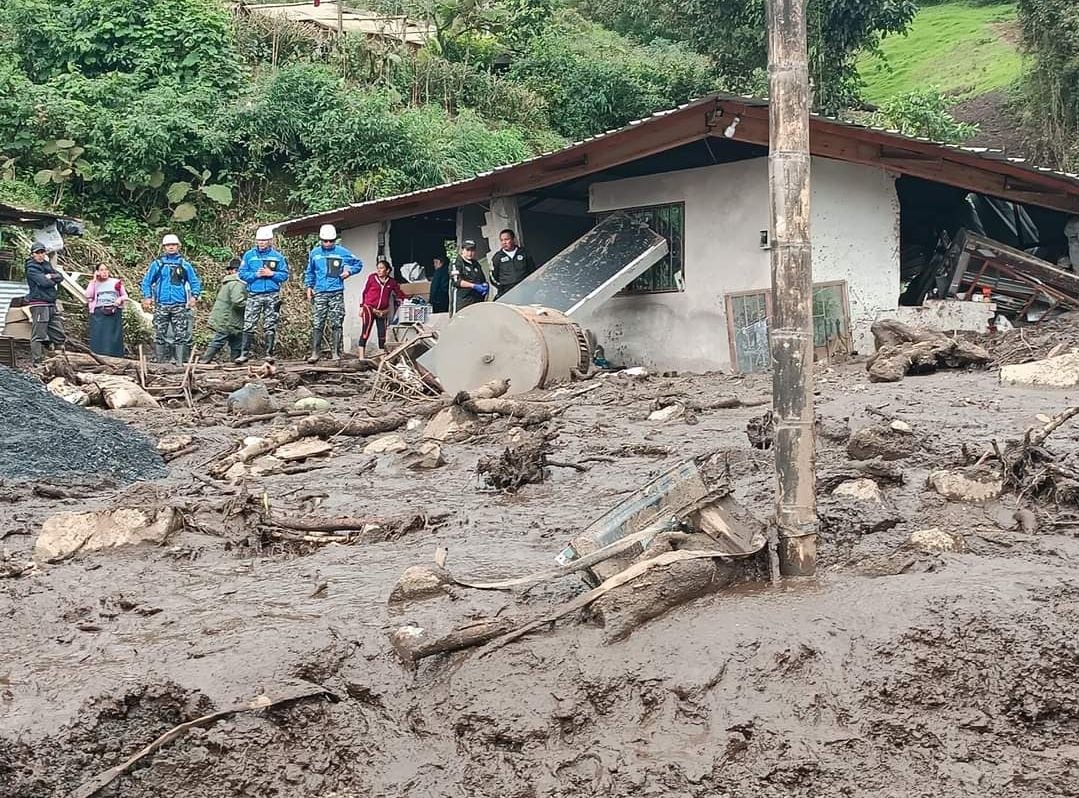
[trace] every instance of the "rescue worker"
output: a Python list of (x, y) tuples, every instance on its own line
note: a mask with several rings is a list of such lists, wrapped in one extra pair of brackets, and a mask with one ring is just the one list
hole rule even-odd
[[(148, 271), (142, 282), (143, 306), (147, 311), (153, 309), (153, 322), (155, 338), (155, 358), (157, 362), (167, 362), (170, 358), (178, 365), (184, 364), (190, 356), (193, 345), (193, 312), (202, 289), (201, 283), (192, 264), (180, 255), (180, 240), (175, 234), (166, 234), (162, 241), (163, 253), (151, 263)], [(173, 333), (173, 346), (168, 345), (168, 332), (171, 325)]]
[(491, 257), (491, 281), (498, 289), (498, 300), (535, 271), (536, 267), (532, 258), (517, 242), (516, 233), (510, 229), (504, 229), (499, 234), (501, 249)]
[(451, 282), (454, 287), (452, 312), (456, 313), (471, 305), (485, 301), (490, 288), (481, 265), (475, 256), (476, 252), (476, 243), (471, 240), (465, 240), (461, 245), (460, 254), (450, 275)]
[(64, 279), (49, 260), (46, 246), (40, 242), (34, 242), (30, 249), (31, 255), (25, 266), (28, 289), (27, 301), (31, 317), (31, 353), (34, 364), (40, 363), (44, 356), (45, 347), (62, 348), (66, 341), (62, 318), (57, 304), (58, 294), (58, 286)]
[(447, 313), (449, 309), (449, 271), (444, 257), (436, 256), (433, 260), (433, 271), (430, 279), (429, 296), (430, 305), (433, 313)]
[(385, 351), (387, 322), (394, 314), (394, 299), (402, 303), (406, 296), (398, 283), (391, 275), (392, 270), (388, 261), (381, 258), (376, 262), (376, 272), (368, 276), (363, 293), (361, 309), (362, 331), (358, 346), (362, 358), (373, 326), (377, 327), (379, 348)]
[(241, 342), (244, 335), (245, 319), (245, 304), (249, 301), (247, 285), (238, 273), (241, 268), (242, 260), (238, 258), (232, 258), (226, 267), (226, 274), (219, 288), (209, 319), (209, 325), (215, 334), (209, 343), (201, 359), (201, 363), (211, 363), (222, 348), (228, 343), (231, 358), (238, 363), (243, 352)]
[(311, 354), (307, 362), (314, 363), (319, 360), (324, 328), (328, 321), (331, 334), (332, 357), (337, 360), (341, 355), (342, 337), (342, 326), (345, 315), (344, 292), (344, 280), (363, 269), (362, 261), (345, 248), (337, 243), (337, 231), (333, 225), (327, 224), (321, 226), (319, 233), (320, 243), (310, 251), (305, 276), (306, 296), (313, 304), (314, 320), (311, 339)]
[(262, 320), (265, 345), (265, 355), (268, 360), (273, 358), (280, 303), (280, 288), (290, 275), (285, 255), (273, 247), (273, 232), (271, 227), (260, 227), (256, 234), (256, 246), (243, 254), (238, 276), (247, 286), (247, 298), (243, 323), (241, 350), (234, 362), (241, 364), (250, 360), (254, 335), (260, 319)]

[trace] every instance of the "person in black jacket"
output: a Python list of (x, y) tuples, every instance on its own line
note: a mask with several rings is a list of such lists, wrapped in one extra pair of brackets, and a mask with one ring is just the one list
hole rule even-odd
[(433, 270), (430, 279), (430, 290), (429, 299), (431, 307), (433, 313), (447, 313), (449, 309), (449, 271), (446, 265), (446, 258), (437, 256), (433, 260)]
[(27, 298), (31, 316), (31, 352), (34, 364), (40, 363), (43, 358), (46, 344), (57, 348), (63, 347), (66, 339), (61, 316), (57, 304), (57, 288), (64, 278), (48, 259), (46, 246), (40, 242), (35, 242), (31, 248), (31, 257), (26, 263), (25, 269), (29, 292)]
[(516, 233), (510, 229), (505, 229), (500, 232), (500, 239), (501, 249), (491, 257), (492, 272), (491, 281), (498, 289), (498, 296), (499, 300), (519, 283), (535, 271), (536, 267), (532, 258), (517, 242)]
[(455, 289), (452, 296), (453, 302), (452, 312), (456, 313), (471, 305), (484, 302), (489, 292), (489, 285), (481, 265), (475, 256), (476, 252), (475, 241), (467, 240), (462, 243), (459, 256), (450, 274), (451, 282)]

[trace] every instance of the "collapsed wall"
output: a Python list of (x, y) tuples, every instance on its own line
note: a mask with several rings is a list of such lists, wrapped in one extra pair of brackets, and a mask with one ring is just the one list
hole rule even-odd
[(110, 477), (123, 482), (162, 476), (165, 472), (163, 461), (150, 440), (122, 422), (72, 404), (49, 393), (43, 385), (14, 370), (0, 366), (0, 478), (21, 479), (99, 476)]

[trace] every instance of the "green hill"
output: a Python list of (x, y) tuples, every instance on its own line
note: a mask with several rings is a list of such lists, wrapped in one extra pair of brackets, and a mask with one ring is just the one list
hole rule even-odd
[(1018, 47), (1019, 33), (1016, 22), (1015, 2), (981, 5), (964, 2), (949, 2), (925, 7), (919, 11), (906, 35), (888, 37), (882, 42), (881, 55), (867, 53), (859, 60), (859, 72), (866, 85), (864, 95), (868, 101), (878, 103), (888, 97), (933, 86), (958, 100), (965, 100), (1010, 86), (1020, 78), (1022, 63)]

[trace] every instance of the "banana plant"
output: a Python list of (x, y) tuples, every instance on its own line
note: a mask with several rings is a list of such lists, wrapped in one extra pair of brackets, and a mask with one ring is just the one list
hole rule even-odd
[(46, 144), (42, 149), (43, 154), (54, 156), (56, 164), (53, 168), (39, 170), (34, 176), (34, 182), (41, 187), (53, 184), (57, 187), (53, 205), (60, 205), (65, 188), (75, 176), (85, 181), (92, 180), (92, 171), (90, 163), (81, 157), (86, 149), (77, 145), (73, 139), (57, 139)]

